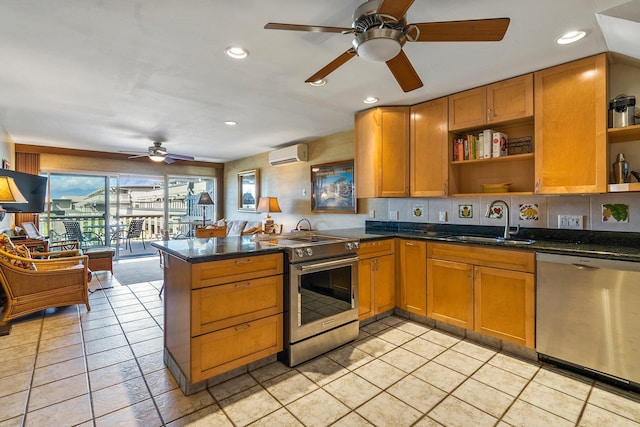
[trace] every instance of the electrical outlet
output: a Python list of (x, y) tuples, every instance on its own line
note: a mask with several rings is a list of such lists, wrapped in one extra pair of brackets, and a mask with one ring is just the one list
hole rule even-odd
[(576, 229), (583, 230), (583, 216), (577, 215), (558, 215), (558, 229)]
[(374, 219), (375, 217), (375, 209), (370, 209), (368, 213), (368, 218), (370, 219)]
[(439, 221), (442, 222), (447, 222), (447, 212), (445, 211), (440, 211), (439, 214)]
[(392, 220), (398, 220), (399, 218), (399, 211), (393, 210), (391, 211), (389, 211), (389, 219)]

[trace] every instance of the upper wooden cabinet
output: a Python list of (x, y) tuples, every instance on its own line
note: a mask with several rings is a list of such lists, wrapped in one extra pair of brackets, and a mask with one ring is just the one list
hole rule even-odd
[(449, 96), (449, 130), (453, 131), (480, 127), (512, 121), (533, 116), (534, 111), (533, 94), (533, 74), (528, 74), (520, 76), (462, 92)]
[(606, 142), (607, 134), (607, 66), (605, 53), (546, 69), (535, 73), (535, 158), (536, 192), (544, 194), (583, 193), (606, 192), (608, 163)]
[(415, 197), (444, 196), (448, 195), (448, 135), (447, 128), (448, 106), (448, 98), (445, 97), (411, 106), (411, 131), (410, 154), (410, 195)]
[(409, 197), (409, 152), (410, 130), (410, 107), (380, 107), (355, 114), (355, 160), (357, 191), (357, 197), (361, 198), (382, 197)]

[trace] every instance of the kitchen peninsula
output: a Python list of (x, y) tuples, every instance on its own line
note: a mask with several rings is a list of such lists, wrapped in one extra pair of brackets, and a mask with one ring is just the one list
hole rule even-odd
[(186, 395), (195, 393), (206, 388), (208, 379), (269, 357), (274, 358), (283, 348), (283, 255), (280, 249), (267, 241), (252, 241), (249, 236), (219, 238), (173, 240), (152, 243), (161, 253), (164, 270), (164, 360)]

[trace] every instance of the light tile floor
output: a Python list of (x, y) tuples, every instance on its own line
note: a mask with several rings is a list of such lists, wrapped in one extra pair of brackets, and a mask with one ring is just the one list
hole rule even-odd
[(80, 425), (85, 426), (170, 426), (193, 425), (220, 426), (495, 426), (640, 426), (640, 396), (576, 375), (520, 359), (396, 316), (392, 316), (362, 327), (358, 340), (292, 369), (275, 362), (191, 396), (184, 396), (163, 363), (163, 300), (157, 295), (161, 281), (122, 286), (108, 273), (95, 273), (91, 289), (113, 286), (90, 294), (91, 312), (80, 306), (48, 310), (16, 322), (9, 336), (0, 337), (0, 426)]

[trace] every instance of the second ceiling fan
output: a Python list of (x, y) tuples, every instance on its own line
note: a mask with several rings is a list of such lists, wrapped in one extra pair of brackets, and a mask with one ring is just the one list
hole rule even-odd
[(405, 14), (415, 0), (369, 0), (354, 10), (352, 28), (276, 23), (267, 23), (264, 28), (269, 29), (350, 34), (355, 36), (350, 48), (306, 80), (307, 84), (323, 79), (353, 57), (358, 56), (373, 62), (385, 62), (404, 92), (410, 92), (424, 85), (402, 48), (406, 42), (450, 42), (479, 41), (499, 41), (503, 39), (510, 22), (510, 18), (502, 18), (406, 24)]

